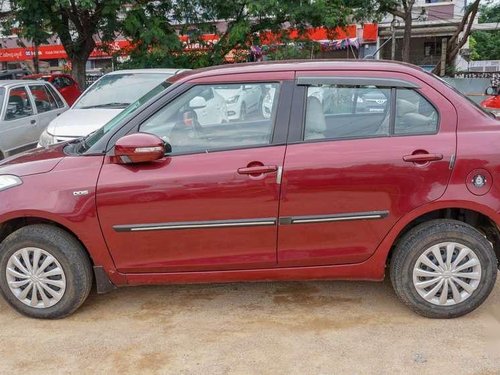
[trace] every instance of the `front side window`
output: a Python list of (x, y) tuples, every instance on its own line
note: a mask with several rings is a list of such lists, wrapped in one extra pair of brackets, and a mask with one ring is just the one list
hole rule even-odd
[(250, 83), (242, 84), (201, 85), (192, 88), (171, 102), (140, 126), (140, 131), (154, 134), (171, 144), (173, 154), (186, 153), (207, 152), (215, 150), (252, 147), (270, 144), (272, 140), (273, 126), (276, 113), (280, 85), (276, 83)]
[(50, 111), (58, 108), (57, 102), (54, 98), (48, 91), (45, 85), (30, 85), (29, 87), (32, 93), (35, 100), (35, 103), (38, 113), (42, 113)]
[(307, 87), (307, 97), (304, 139), (308, 140), (317, 139), (335, 139), (379, 136), (388, 135), (389, 130), (391, 89), (372, 86), (321, 85), (317, 87)]
[(8, 99), (6, 112), (4, 118), (6, 120), (15, 120), (34, 115), (29, 95), (25, 87), (18, 87), (10, 90)]

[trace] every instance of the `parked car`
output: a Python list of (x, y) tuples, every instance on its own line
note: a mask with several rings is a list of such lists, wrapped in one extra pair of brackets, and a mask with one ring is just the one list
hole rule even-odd
[(500, 87), (489, 87), (486, 91), (486, 95), (489, 95), (489, 97), (483, 101), (482, 100), (481, 105), (484, 109), (485, 108), (493, 113), (497, 116), (500, 116)]
[(136, 69), (116, 71), (102, 76), (84, 92), (65, 114), (59, 117), (49, 125), (45, 132), (40, 137), (39, 146), (44, 147), (56, 143), (66, 141), (88, 135), (108, 122), (130, 104), (134, 102), (156, 86), (170, 77), (183, 71), (178, 69)]
[[(77, 140), (33, 151), (0, 163), (0, 289), (7, 302), (22, 314), (38, 318), (60, 318), (72, 313), (86, 300), (94, 279), (99, 294), (126, 285), (177, 283), (328, 279), (382, 281), (387, 271), (398, 297), (419, 315), (435, 318), (450, 318), (467, 314), (482, 304), (495, 286), (500, 250), (500, 185), (496, 180), (500, 166), (500, 122), (442, 81), (419, 68), (406, 64), (376, 61), (311, 61), (287, 63), (246, 64), (211, 68), (171, 77), (153, 92), (148, 93), (95, 133)], [(208, 88), (236, 90), (243, 85), (273, 94), (270, 117), (201, 125), (194, 114)], [(383, 111), (356, 112), (356, 91), (377, 89), (389, 99)], [(317, 89), (330, 91), (329, 108), (317, 98)]]
[(23, 77), (23, 79), (38, 80), (43, 80), (51, 83), (61, 94), (67, 102), (69, 106), (73, 105), (81, 93), (78, 83), (74, 80), (72, 76), (68, 74), (58, 73), (53, 73), (51, 74), (33, 74)]
[(41, 134), (51, 121), (69, 108), (65, 101), (50, 83), (37, 81), (19, 81), (7, 80), (0, 82), (0, 160), (4, 158), (35, 147)]
[(6, 70), (0, 71), (0, 80), (12, 80), (21, 79), (26, 76), (31, 74), (32, 73), (28, 70), (24, 69), (9, 69), (11, 70)]
[(243, 120), (247, 118), (248, 113), (256, 112), (261, 110), (263, 96), (263, 92), (260, 86), (254, 85), (250, 86), (244, 85), (235, 86), (229, 89), (225, 86), (221, 86), (221, 88), (215, 88), (215, 91), (225, 99), (227, 110), (227, 116), (229, 120)]
[(201, 93), (198, 98), (190, 104), (195, 114), (197, 121), (202, 125), (214, 123), (220, 123), (229, 121), (228, 112), (225, 99), (214, 87), (209, 87)]

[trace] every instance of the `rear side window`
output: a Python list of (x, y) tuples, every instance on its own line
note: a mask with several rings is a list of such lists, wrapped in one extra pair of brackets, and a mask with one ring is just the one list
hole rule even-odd
[(318, 87), (308, 87), (307, 94), (305, 129), (304, 139), (308, 140), (313, 139), (334, 139), (381, 136), (389, 134), (389, 128), (391, 99), (391, 89), (372, 86), (353, 86), (325, 85)]
[(42, 113), (50, 111), (58, 108), (57, 103), (52, 95), (48, 91), (46, 85), (30, 85), (29, 87), (32, 93), (35, 100), (35, 103), (38, 113)]
[(58, 94), (55, 91), (52, 87), (47, 85), (46, 87), (55, 100), (57, 104), (58, 107), (61, 108), (65, 106), (65, 104)]
[(371, 86), (322, 85), (320, 86), (308, 86), (307, 91), (304, 136), (305, 140), (364, 138), (398, 135), (409, 135), (432, 134), (436, 133), (438, 129), (439, 119), (438, 113), (434, 106), (418, 92), (412, 89)]
[(395, 129), (394, 133), (400, 135), (409, 134), (431, 134), (436, 132), (438, 127), (438, 113), (431, 103), (416, 91), (407, 89), (397, 89), (396, 109), (395, 120)]

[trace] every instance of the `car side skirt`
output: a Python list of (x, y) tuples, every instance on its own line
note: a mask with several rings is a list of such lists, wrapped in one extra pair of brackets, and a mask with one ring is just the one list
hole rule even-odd
[(342, 265), (326, 266), (293, 267), (264, 269), (212, 271), (188, 272), (156, 273), (137, 273), (121, 274), (127, 279), (127, 284), (131, 286), (142, 285), (180, 284), (193, 283), (218, 283), (241, 282), (274, 281), (330, 280), (349, 280), (382, 281), (384, 278), (384, 267), (376, 266), (370, 259), (362, 263)]

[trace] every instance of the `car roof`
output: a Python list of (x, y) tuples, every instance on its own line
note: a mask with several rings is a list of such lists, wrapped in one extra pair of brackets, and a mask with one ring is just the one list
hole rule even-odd
[(105, 75), (127, 74), (167, 74), (174, 75), (187, 70), (188, 69), (163, 68), (165, 69), (156, 68), (154, 69), (135, 69), (119, 70), (108, 73)]
[(342, 59), (327, 59), (323, 60), (294, 60), (272, 61), (252, 63), (242, 63), (227, 65), (222, 65), (183, 72), (168, 81), (173, 82), (187, 78), (197, 78), (211, 76), (236, 74), (247, 73), (254, 73), (288, 71), (329, 70), (375, 70), (399, 72), (423, 72), (423, 68), (410, 64), (396, 61), (384, 60), (364, 60)]
[(38, 80), (30, 80), (21, 79), (17, 80), (0, 80), (0, 87), (7, 87), (15, 85), (19, 85), (19, 84), (23, 85), (30, 84), (45, 84), (48, 82), (42, 82)]

